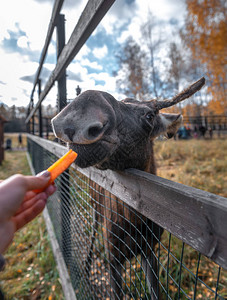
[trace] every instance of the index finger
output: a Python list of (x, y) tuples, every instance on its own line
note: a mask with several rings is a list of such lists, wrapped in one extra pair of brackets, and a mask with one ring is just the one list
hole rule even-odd
[(45, 171), (39, 176), (25, 176), (26, 186), (27, 184), (27, 189), (28, 191), (32, 191), (36, 189), (44, 189), (48, 185), (50, 178), (50, 172), (46, 171)]
[(31, 221), (42, 212), (45, 207), (46, 202), (42, 199), (41, 199), (37, 201), (32, 206), (18, 214), (12, 218), (15, 225), (16, 230), (20, 229), (21, 228), (25, 225)]

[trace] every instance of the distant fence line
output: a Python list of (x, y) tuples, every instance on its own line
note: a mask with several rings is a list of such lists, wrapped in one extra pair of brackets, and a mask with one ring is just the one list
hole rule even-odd
[(223, 115), (206, 115), (204, 116), (184, 116), (184, 124), (188, 124), (194, 127), (195, 126), (203, 126), (207, 128), (208, 129), (209, 127), (213, 129), (211, 130), (227, 130), (227, 116)]

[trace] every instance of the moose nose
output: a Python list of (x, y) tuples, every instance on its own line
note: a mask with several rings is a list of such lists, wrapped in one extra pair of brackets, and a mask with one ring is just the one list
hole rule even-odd
[(75, 129), (71, 128), (67, 127), (69, 128), (65, 128), (64, 131), (64, 133), (67, 135), (71, 142), (72, 140), (73, 142), (73, 137), (75, 133)]
[(95, 122), (91, 124), (86, 128), (86, 129), (84, 133), (84, 137), (89, 140), (95, 140), (102, 134), (104, 125), (100, 122)]
[(64, 133), (71, 142), (81, 144), (89, 144), (95, 142), (101, 138), (103, 136), (104, 132), (104, 128), (106, 124), (98, 121), (94, 121), (96, 122), (91, 122), (91, 123), (84, 126), (80, 126), (73, 128), (75, 127), (70, 127), (69, 125), (64, 129)]

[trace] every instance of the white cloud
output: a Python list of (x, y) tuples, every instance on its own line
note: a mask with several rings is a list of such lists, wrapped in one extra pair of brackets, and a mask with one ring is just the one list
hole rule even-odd
[(79, 62), (77, 61), (72, 63), (68, 66), (67, 70), (69, 70), (73, 72), (80, 72), (82, 76), (86, 76), (87, 74), (87, 69), (81, 66), (83, 65)]
[(28, 38), (25, 36), (23, 36), (19, 38), (17, 42), (18, 47), (23, 48), (27, 48), (28, 46)]
[(98, 49), (98, 47), (93, 49), (93, 51), (92, 51), (95, 57), (99, 59), (101, 59), (107, 55), (108, 53), (108, 49), (106, 45), (102, 46), (104, 47), (99, 47)]
[(114, 29), (119, 29), (122, 25), (126, 23), (133, 18), (136, 13), (137, 7), (137, 2), (141, 0), (138, 0), (129, 4), (124, 0), (117, 0), (112, 6), (105, 16), (101, 22), (101, 24), (107, 33), (108, 34), (110, 35), (114, 33)]
[[(159, 31), (163, 30), (171, 32), (171, 28), (167, 25), (171, 19), (176, 19), (182, 26), (184, 19), (185, 5), (185, 1), (171, 0), (173, 1), (167, 0), (152, 1), (146, 0), (136, 0), (136, 8), (133, 12), (134, 14), (130, 18), (130, 22), (125, 30), (121, 34), (117, 41), (120, 43), (124, 43), (129, 36), (131, 36), (137, 41), (141, 40), (141, 35), (140, 26), (146, 21), (149, 14), (153, 15), (155, 20), (160, 23), (157, 27)], [(113, 19), (113, 23), (117, 22), (117, 15), (115, 21)], [(165, 25), (165, 29), (163, 28)], [(155, 33), (158, 34), (160, 33)]]
[(7, 31), (10, 30), (14, 31), (17, 29), (18, 23), (21, 30), (25, 31), (28, 39), (30, 43), (34, 49), (42, 49), (44, 42), (52, 9), (52, 5), (48, 3), (44, 3), (41, 5), (31, 0), (23, 0), (19, 1), (9, 0), (4, 2), (1, 7), (0, 14), (1, 23), (0, 30), (0, 36), (3, 38), (8, 35)]
[(134, 40), (136, 40), (137, 41), (141, 39), (141, 29), (140, 31), (141, 19), (138, 17), (134, 17), (128, 26), (126, 30), (122, 31), (121, 35), (117, 40), (117, 42), (121, 44), (125, 42), (126, 41), (128, 37), (132, 36)]
[(116, 90), (116, 81), (114, 77), (113, 77), (109, 74), (105, 72), (104, 72), (97, 73), (92, 73), (88, 75), (89, 78), (99, 82), (100, 81), (104, 82), (103, 83), (103, 86), (102, 84), (98, 85), (95, 85), (95, 89), (100, 89), (107, 92), (112, 93)]
[[(30, 87), (31, 90), (31, 85), (29, 85), (19, 79), (23, 76), (27, 74), (33, 74), (36, 70), (39, 64), (30, 62), (28, 63), (24, 62), (18, 54), (5, 54), (0, 48), (0, 63), (1, 67), (0, 72), (0, 77), (2, 81), (6, 82), (6, 85), (0, 87), (0, 94), (3, 96), (2, 101), (8, 104), (12, 105), (12, 98), (16, 98), (20, 101), (20, 105), (28, 105), (28, 99), (26, 99), (22, 89)], [(18, 103), (13, 103), (16, 104)]]
[[(19, 48), (34, 50), (41, 52), (44, 43), (52, 8), (52, 5), (47, 3), (41, 5), (31, 0), (23, 0), (19, 1), (9, 0), (2, 3), (0, 13), (1, 24), (0, 29), (0, 43), (4, 40), (10, 38), (10, 32), (22, 32), (26, 34), (22, 36), (18, 36), (18, 39), (16, 43)], [(13, 52), (13, 48), (11, 49), (11, 53), (6, 53), (6, 49), (3, 49), (0, 44), (0, 66), (1, 64), (0, 73), (0, 80), (6, 82), (5, 86), (0, 85), (0, 93), (2, 96), (1, 100), (8, 105), (28, 105), (30, 99), (27, 98), (24, 91), (26, 90), (29, 95), (32, 89), (32, 84), (22, 80), (20, 78), (27, 75), (35, 74), (38, 67), (38, 63), (29, 61), (28, 55), (23, 56), (19, 53)]]
[(85, 58), (86, 59), (83, 59), (79, 61), (78, 62), (83, 66), (87, 66), (93, 69), (100, 70), (104, 69), (103, 68), (103, 66), (102, 66), (95, 61), (93, 62), (92, 63), (89, 59)]
[(76, 56), (76, 59), (79, 60), (84, 59), (82, 58), (86, 56), (91, 52), (91, 48), (90, 50), (86, 44), (84, 45), (83, 46), (79, 52)]

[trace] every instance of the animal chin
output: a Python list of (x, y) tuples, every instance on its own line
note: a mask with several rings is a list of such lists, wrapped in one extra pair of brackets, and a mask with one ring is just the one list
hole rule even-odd
[(85, 168), (90, 166), (94, 166), (101, 163), (105, 161), (109, 158), (113, 151), (113, 148), (109, 142), (103, 141), (99, 141), (91, 144), (78, 144), (72, 143), (68, 144), (69, 148), (76, 152), (77, 152), (78, 156), (75, 162), (75, 164), (82, 168)]

